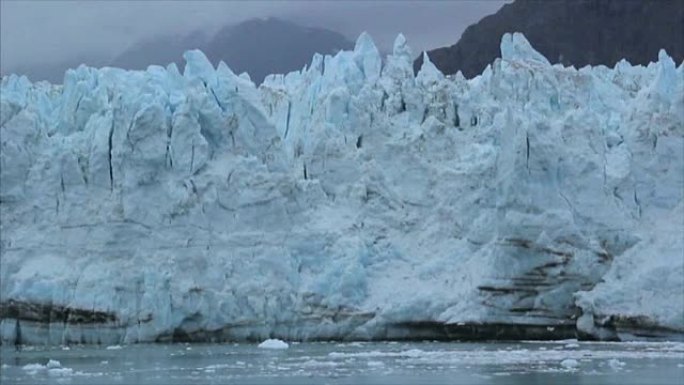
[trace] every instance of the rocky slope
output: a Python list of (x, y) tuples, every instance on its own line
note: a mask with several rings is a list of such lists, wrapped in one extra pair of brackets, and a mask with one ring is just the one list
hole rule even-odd
[(0, 336), (3, 343), (130, 343), (142, 341), (211, 341), (252, 339), (567, 338), (631, 339), (643, 336), (675, 338), (684, 332), (684, 262), (682, 258), (684, 155), (683, 69), (662, 51), (657, 62), (644, 67), (621, 62), (614, 66), (577, 69), (551, 65), (519, 34), (502, 36), (500, 58), (474, 79), (443, 76), (428, 59), (414, 77), (411, 52), (402, 36), (397, 37), (392, 54), (383, 61), (372, 41), (364, 33), (353, 50), (327, 56), (316, 55), (306, 70), (268, 77), (259, 88), (221, 63), (215, 69), (200, 51), (187, 51), (185, 71), (153, 66), (143, 72), (81, 67), (67, 72), (63, 87), (32, 83), (16, 75), (1, 79), (0, 225)]
[[(447, 74), (454, 74), (460, 70), (468, 79), (477, 75), (498, 56), (499, 40), (503, 33), (517, 31), (524, 33), (534, 47), (553, 63), (560, 63), (577, 67), (602, 64), (612, 66), (623, 58), (633, 64), (645, 65), (654, 60), (660, 49), (665, 49), (678, 64), (684, 60), (684, 2), (677, 0), (643, 1), (617, 0), (558, 0), (550, 1), (528, 0), (517, 0), (513, 3), (505, 5), (496, 13), (467, 28), (457, 43), (451, 46), (429, 51), (430, 58), (437, 68)], [(423, 60), (420, 56), (413, 65), (417, 72)]]

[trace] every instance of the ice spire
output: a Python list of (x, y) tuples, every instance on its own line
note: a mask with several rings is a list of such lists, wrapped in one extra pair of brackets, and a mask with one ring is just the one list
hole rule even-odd
[(371, 37), (367, 32), (363, 32), (357, 39), (354, 50), (354, 59), (358, 66), (362, 71), (367, 80), (374, 83), (379, 78), (381, 69), (381, 57), (379, 52)]
[(411, 62), (413, 56), (410, 47), (408, 46), (406, 38), (403, 34), (399, 33), (396, 38), (393, 45), (393, 51), (392, 55), (397, 58), (404, 58)]
[(206, 82), (210, 82), (216, 73), (213, 66), (204, 53), (199, 50), (189, 50), (182, 55), (186, 62), (184, 73), (184, 77), (189, 79), (194, 78), (199, 78)]
[(516, 32), (512, 34), (506, 32), (502, 37), (500, 46), (501, 56), (502, 60), (515, 61), (534, 61), (549, 65), (551, 63), (541, 54), (534, 49), (522, 33)]
[(444, 78), (444, 76), (440, 70), (433, 64), (429, 58), (428, 54), (424, 50), (423, 55), (423, 62), (421, 68), (416, 77), (417, 82), (421, 84), (426, 85), (430, 83), (437, 82)]

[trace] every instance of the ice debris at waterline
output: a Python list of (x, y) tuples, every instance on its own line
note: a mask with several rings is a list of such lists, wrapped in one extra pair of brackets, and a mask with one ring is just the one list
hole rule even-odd
[(645, 337), (681, 338), (684, 331), (683, 191), (684, 175), (684, 71), (664, 51), (647, 68), (622, 61), (613, 67), (576, 68), (551, 65), (518, 33), (503, 35), (500, 58), (473, 80), (441, 74), (427, 58), (416, 77), (412, 71), (412, 54), (403, 36), (397, 37), (392, 54), (383, 61), (368, 34), (360, 35), (354, 51), (315, 57), (302, 71), (270, 76), (258, 88), (244, 75), (236, 76), (223, 62), (215, 69), (200, 51), (188, 51), (183, 74), (173, 64), (141, 71), (80, 67), (66, 72), (63, 86), (29, 82), (25, 77), (10, 76), (2, 79), (0, 199), (2, 241), (0, 334), (4, 343), (60, 344), (81, 343), (119, 344), (146, 341), (181, 341), (355, 339), (575, 338), (626, 339)]
[(50, 376), (70, 376), (74, 374), (82, 374), (80, 373), (74, 373), (73, 369), (69, 368), (62, 367), (62, 365), (59, 361), (50, 359), (46, 365), (39, 364), (35, 363), (24, 365), (22, 369), (32, 375), (37, 375), (38, 373), (45, 372)]
[(289, 345), (285, 342), (281, 340), (277, 339), (267, 339), (258, 345), (259, 348), (266, 349), (288, 349)]
[(564, 359), (560, 364), (562, 367), (570, 369), (576, 368), (579, 366), (579, 362), (575, 359), (569, 359)]

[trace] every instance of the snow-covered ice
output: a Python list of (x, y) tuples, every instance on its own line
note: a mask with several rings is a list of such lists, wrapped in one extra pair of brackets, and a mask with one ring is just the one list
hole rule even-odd
[(413, 75), (411, 50), (400, 34), (389, 57), (382, 58), (369, 36), (363, 33), (353, 50), (314, 58), (304, 70), (270, 77), (258, 86), (221, 63), (215, 68), (199, 50), (185, 53), (186, 68), (151, 66), (145, 71), (81, 67), (66, 72), (63, 86), (29, 82), (25, 77), (3, 76), (0, 91), (0, 242), (1, 340), (41, 344), (95, 343), (109, 345), (149, 341), (200, 341), (284, 339), (448, 338), (489, 333), (486, 325), (519, 325), (534, 333), (566, 338), (575, 331), (603, 339), (681, 336), (684, 331), (684, 201), (684, 65), (677, 66), (664, 51), (649, 66), (633, 66), (624, 60), (613, 66), (575, 68), (549, 64), (520, 34), (506, 34), (501, 41), (501, 56), (475, 79), (442, 75), (426, 56), (419, 74)]

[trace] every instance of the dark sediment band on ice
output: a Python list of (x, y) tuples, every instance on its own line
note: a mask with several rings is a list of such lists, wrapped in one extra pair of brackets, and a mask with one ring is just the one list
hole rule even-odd
[(650, 340), (684, 341), (684, 330), (664, 326), (645, 316), (611, 315), (599, 320), (594, 317), (593, 326), (602, 331), (600, 338), (592, 334), (586, 333), (579, 329), (577, 333), (579, 339), (586, 340), (594, 340), (615, 341), (639, 339)]
[[(227, 325), (219, 329), (211, 330), (195, 327), (189, 323), (170, 332), (161, 334), (152, 342), (165, 343), (198, 343), (257, 342), (267, 338), (278, 338), (293, 341), (349, 341), (353, 340), (374, 341), (418, 341), (425, 340), (448, 341), (484, 341), (559, 340), (575, 338), (582, 340), (596, 340), (597, 338), (578, 329), (574, 320), (568, 319), (547, 320), (540, 317), (538, 323), (525, 323), (521, 321), (453, 324), (429, 320), (408, 322), (396, 322), (377, 326), (371, 333), (357, 334), (354, 329), (375, 319), (374, 313), (344, 313), (334, 317), (306, 317), (297, 322), (287, 322), (274, 324), (254, 323)], [(9, 300), (0, 303), (0, 319), (5, 327), (15, 327), (12, 339), (4, 339), (0, 344), (23, 345), (41, 344), (40, 338), (54, 339), (50, 332), (63, 335), (59, 338), (62, 344), (105, 344), (122, 342), (131, 325), (122, 324), (115, 313), (71, 308), (65, 306)], [(684, 331), (662, 327), (645, 317), (611, 316), (595, 325), (606, 332), (601, 340), (620, 341), (625, 337), (652, 340), (684, 340)], [(337, 328), (346, 329), (346, 333), (321, 333), (307, 334), (302, 331), (327, 322)], [(95, 329), (86, 331), (91, 334), (87, 338), (82, 331), (93, 327), (111, 334), (101, 339)], [(81, 333), (64, 333), (70, 325), (76, 327)]]
[(99, 324), (112, 323), (117, 321), (116, 315), (112, 312), (73, 308), (59, 305), (34, 303), (14, 300), (0, 302), (0, 319), (15, 319), (19, 321), (30, 321), (42, 323), (60, 322), (72, 324)]

